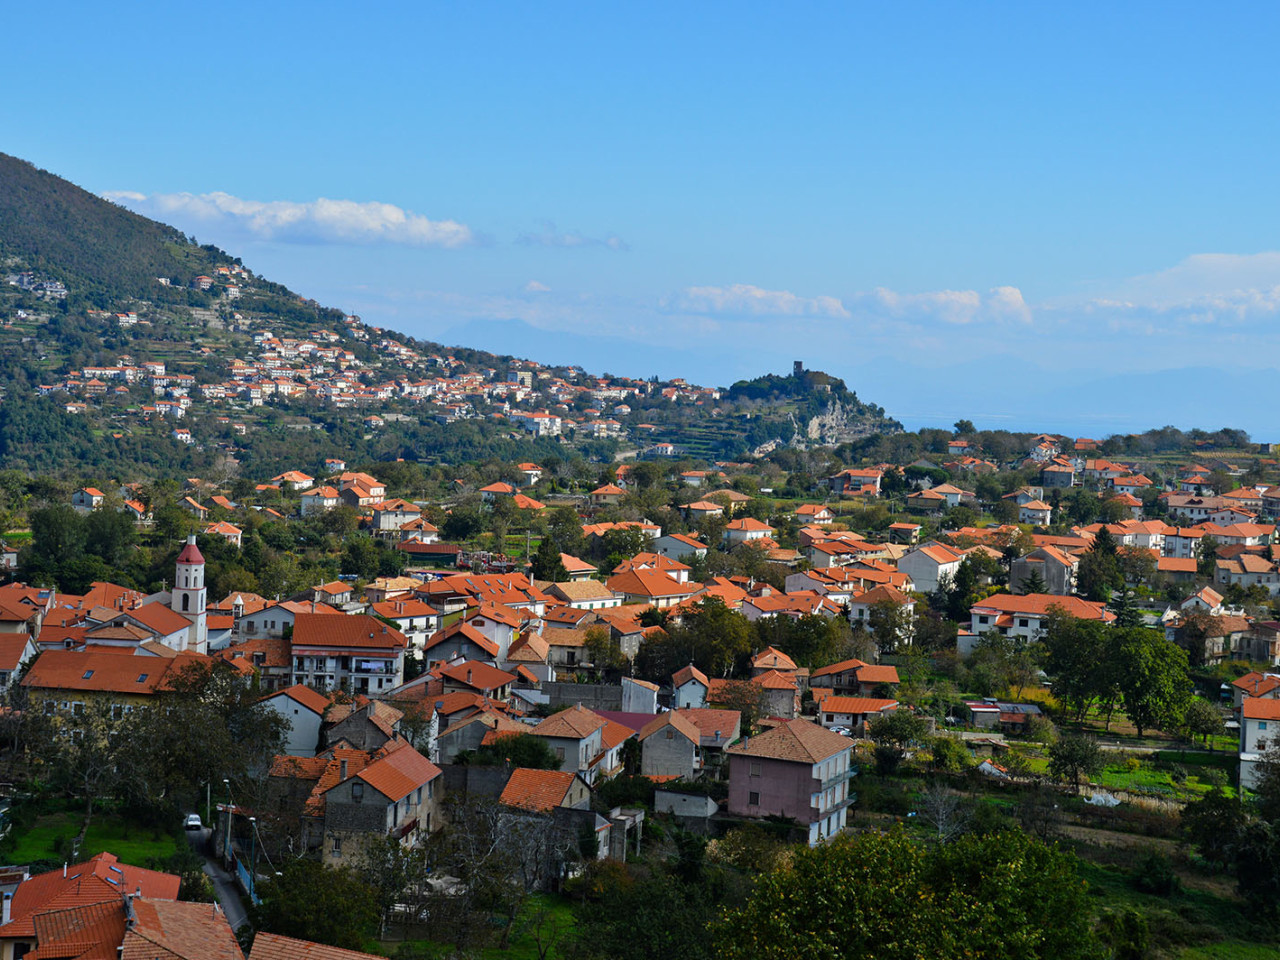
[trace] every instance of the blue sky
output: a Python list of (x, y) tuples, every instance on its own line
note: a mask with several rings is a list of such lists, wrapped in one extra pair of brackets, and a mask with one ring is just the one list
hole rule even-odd
[(1272, 49), (1280, 8), (1261, 4), (650, 4), (636, 5), (224, 4), (198, 12), (172, 4), (103, 6), (53, 3), (7, 11), (9, 93), (0, 148), (235, 252), (255, 269), (320, 300), (416, 335), (637, 375), (656, 373), (712, 383), (788, 368), (793, 357), (832, 372), (912, 426), (969, 417), (982, 425), (1103, 433), (1157, 425), (1240, 426), (1273, 440), (1265, 395), (1280, 346), (1280, 193), (1275, 182), (1277, 77)]

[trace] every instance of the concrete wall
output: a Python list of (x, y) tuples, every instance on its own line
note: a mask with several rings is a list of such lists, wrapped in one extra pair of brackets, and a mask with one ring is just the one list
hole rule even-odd
[[(729, 777), (730, 785), (728, 807), (730, 813), (755, 817), (774, 815), (793, 818), (800, 823), (810, 823), (812, 817), (811, 798), (818, 786), (812, 772), (811, 764), (752, 757), (730, 753), (729, 758)], [(759, 795), (755, 803), (750, 803), (752, 791)]]
[(541, 691), (548, 696), (552, 706), (558, 709), (580, 703), (587, 709), (617, 711), (622, 711), (622, 689), (620, 685), (586, 684), (555, 682), (548, 682), (541, 685)]
[[(641, 743), (642, 752), (641, 773), (646, 776), (662, 776), (675, 775), (689, 778), (695, 771), (697, 746), (678, 731), (669, 726), (654, 732)], [(668, 732), (673, 734), (670, 740), (665, 736)]]
[(510, 778), (510, 770), (505, 767), (486, 767), (465, 765), (442, 764), (444, 791), (450, 794), (458, 794), (462, 796), (499, 797)]

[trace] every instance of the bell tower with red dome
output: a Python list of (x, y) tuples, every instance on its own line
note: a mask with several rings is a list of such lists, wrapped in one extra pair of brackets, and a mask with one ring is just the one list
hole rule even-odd
[(191, 650), (202, 654), (207, 653), (207, 594), (204, 581), (205, 571), (205, 561), (196, 544), (196, 536), (188, 536), (186, 545), (177, 557), (174, 587), (172, 591), (171, 609), (192, 622), (184, 649)]

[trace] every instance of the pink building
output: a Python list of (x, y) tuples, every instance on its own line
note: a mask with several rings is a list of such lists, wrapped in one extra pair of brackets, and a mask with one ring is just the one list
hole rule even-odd
[(797, 823), (807, 825), (810, 846), (844, 829), (850, 802), (851, 752), (852, 740), (798, 717), (777, 725), (758, 736), (743, 740), (726, 751), (729, 761), (729, 788), (728, 809), (731, 814), (753, 817), (777, 816), (794, 818)]

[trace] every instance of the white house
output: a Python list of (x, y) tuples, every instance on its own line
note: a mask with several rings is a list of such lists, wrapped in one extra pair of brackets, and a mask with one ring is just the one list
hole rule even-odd
[(1241, 704), (1240, 713), (1239, 780), (1241, 788), (1251, 789), (1257, 786), (1258, 766), (1262, 754), (1270, 747), (1276, 744), (1276, 736), (1280, 731), (1280, 700), (1245, 696)]
[(308, 687), (301, 685), (293, 685), (264, 698), (262, 702), (285, 718), (289, 725), (289, 730), (284, 753), (290, 756), (314, 756), (318, 748), (323, 717), (330, 704), (327, 698)]
[(674, 697), (672, 705), (674, 709), (701, 708), (706, 706), (710, 688), (708, 678), (699, 670), (691, 664), (676, 672), (673, 676)]
[(727, 547), (732, 548), (749, 541), (770, 538), (774, 532), (774, 528), (763, 522), (750, 517), (746, 517), (731, 521), (726, 526), (724, 532), (724, 540)]
[(936, 589), (940, 579), (954, 577), (963, 560), (963, 555), (945, 545), (937, 543), (929, 543), (910, 551), (899, 559), (897, 566), (899, 570), (908, 574), (919, 592), (930, 593)]

